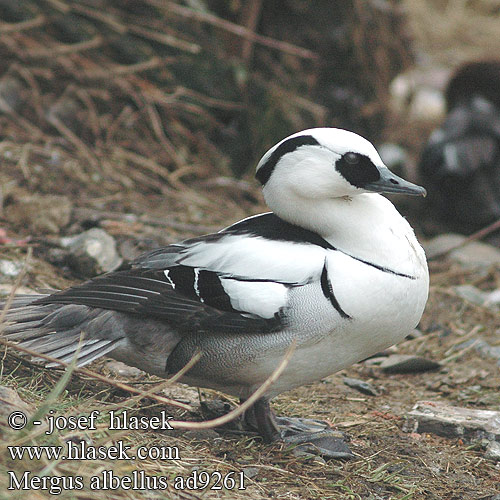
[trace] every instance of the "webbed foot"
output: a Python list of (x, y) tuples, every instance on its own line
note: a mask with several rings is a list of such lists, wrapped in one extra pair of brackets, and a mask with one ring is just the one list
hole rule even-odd
[(309, 455), (318, 455), (326, 458), (347, 459), (354, 457), (346, 442), (345, 436), (340, 432), (330, 429), (328, 424), (319, 420), (282, 417), (275, 417), (270, 407), (268, 399), (260, 399), (245, 415), (245, 420), (247, 424), (257, 429), (266, 442), (282, 441), (292, 446), (295, 454), (300, 456)]

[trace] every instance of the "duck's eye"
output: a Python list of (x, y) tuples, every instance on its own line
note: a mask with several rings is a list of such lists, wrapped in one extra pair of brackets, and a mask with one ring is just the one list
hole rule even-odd
[(343, 155), (346, 162), (351, 165), (355, 165), (359, 163), (360, 162), (360, 158), (359, 155), (353, 152), (349, 152)]

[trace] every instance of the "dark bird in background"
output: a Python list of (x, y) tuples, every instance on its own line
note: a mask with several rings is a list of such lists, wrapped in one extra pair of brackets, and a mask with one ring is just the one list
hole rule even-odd
[(450, 230), (466, 234), (476, 231), (500, 219), (500, 60), (468, 63), (459, 68), (449, 82), (446, 91), (447, 116), (443, 124), (432, 133), (423, 151), (419, 164), (419, 169), (423, 183), (429, 191), (428, 202), (433, 213)]

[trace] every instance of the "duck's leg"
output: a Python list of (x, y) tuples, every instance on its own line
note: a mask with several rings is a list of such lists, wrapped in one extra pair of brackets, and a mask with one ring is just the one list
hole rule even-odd
[(342, 434), (329, 428), (327, 424), (318, 420), (280, 417), (275, 417), (267, 398), (261, 398), (245, 414), (245, 420), (248, 425), (255, 427), (266, 442), (281, 440), (288, 444), (295, 445), (295, 450), (305, 454), (320, 455), (329, 458), (352, 458), (353, 454), (348, 447)]
[(281, 439), (281, 433), (270, 405), (269, 400), (261, 397), (251, 408), (253, 416), (254, 424), (264, 441), (269, 443)]

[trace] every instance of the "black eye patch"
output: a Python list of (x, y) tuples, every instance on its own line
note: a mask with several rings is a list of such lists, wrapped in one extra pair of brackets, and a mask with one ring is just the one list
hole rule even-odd
[(380, 178), (380, 174), (378, 168), (373, 163), (368, 156), (359, 153), (351, 152), (347, 152), (335, 162), (335, 168), (348, 182), (356, 187), (362, 188), (367, 184), (378, 181)]

